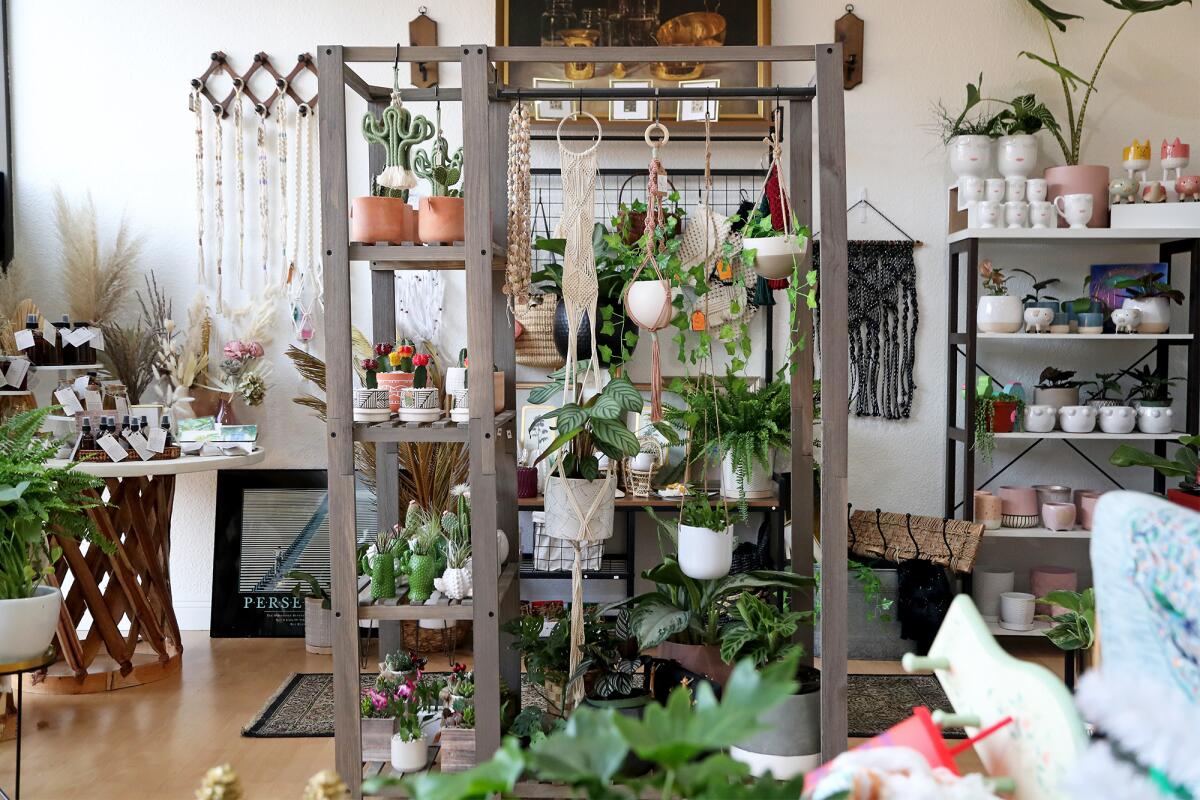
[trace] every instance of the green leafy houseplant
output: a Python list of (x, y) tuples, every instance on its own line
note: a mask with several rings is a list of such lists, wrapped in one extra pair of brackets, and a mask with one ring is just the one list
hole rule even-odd
[(47, 416), (59, 407), (51, 407), (17, 413), (0, 425), (0, 601), (32, 597), (44, 578), (53, 573), (53, 565), (61, 555), (61, 549), (50, 544), (47, 536), (88, 541), (108, 553), (115, 552), (114, 543), (97, 533), (85, 511), (103, 505), (93, 493), (103, 489), (102, 480), (71, 468), (48, 467), (45, 462), (54, 458), (62, 441), (42, 437), (38, 434)]
[(1170, 406), (1173, 400), (1171, 393), (1172, 387), (1178, 383), (1180, 379), (1158, 375), (1149, 365), (1144, 365), (1138, 369), (1128, 372), (1128, 376), (1135, 381), (1135, 385), (1130, 390), (1126, 398), (1127, 403), (1138, 400), (1141, 405), (1152, 406)]
[(1200, 495), (1200, 435), (1183, 435), (1178, 440), (1179, 445), (1172, 458), (1168, 459), (1127, 444), (1118, 446), (1109, 459), (1111, 464), (1121, 467), (1143, 466), (1152, 468), (1165, 477), (1183, 479), (1178, 488), (1187, 494)]
[[(1052, 112), (1032, 94), (1021, 95), (1009, 100), (983, 97), (983, 76), (981, 72), (977, 83), (966, 84), (966, 100), (961, 111), (955, 115), (940, 101), (934, 105), (935, 127), (943, 144), (949, 144), (955, 137), (963, 135), (980, 135), (992, 138), (1013, 135), (1034, 134), (1044, 129), (1050, 130), (1058, 136), (1059, 126)], [(989, 118), (981, 107), (985, 104), (1001, 105), (1001, 110)]]
[[(1072, 20), (1083, 20), (1081, 16), (1056, 10), (1043, 0), (1025, 0), (1042, 18), (1050, 50), (1050, 58), (1022, 50), (1021, 55), (1044, 65), (1056, 73), (1062, 87), (1067, 114), (1069, 143), (1056, 128), (1052, 132), (1062, 151), (1065, 165), (1079, 165), (1085, 120), (1088, 103), (1096, 87), (1100, 72), (1116, 40), (1129, 22), (1139, 15), (1160, 10), (1186, 2), (1190, 4), (1192, 0), (1103, 0), (1106, 4), (1127, 13), (1103, 49), (1088, 80), (1063, 65), (1053, 28), (1061, 34), (1067, 31), (1066, 23)], [(1082, 89), (1083, 93), (1076, 108), (1076, 94)]]
[(729, 664), (748, 657), (759, 668), (788, 657), (794, 651), (803, 654), (803, 648), (792, 640), (801, 623), (813, 624), (816, 615), (812, 612), (784, 611), (764, 602), (754, 594), (747, 593), (738, 598), (734, 610), (734, 619), (724, 630), (721, 646), (721, 658)]
[[(590, 619), (590, 629), (585, 631), (585, 641), (580, 662), (570, 681), (584, 680), (588, 699), (594, 701), (617, 701), (646, 697), (646, 686), (634, 687), (634, 676), (638, 668), (643, 665), (643, 659), (639, 657), (637, 643), (633, 633), (629, 610), (623, 609), (610, 621), (593, 612)], [(591, 685), (587, 687), (588, 678)]]
[(1066, 389), (1077, 388), (1087, 385), (1088, 382), (1073, 379), (1077, 372), (1073, 370), (1061, 370), (1048, 365), (1040, 374), (1036, 388), (1043, 389)]
[(727, 508), (724, 503), (718, 502), (714, 504), (710, 502), (707, 494), (702, 492), (689, 495), (682, 504), (680, 520), (681, 524), (710, 530), (722, 533), (731, 523)]
[(1094, 589), (1088, 588), (1082, 592), (1059, 590), (1049, 592), (1046, 596), (1038, 598), (1037, 602), (1062, 607), (1065, 613), (1054, 615), (1038, 615), (1037, 619), (1055, 623), (1055, 625), (1046, 631), (1046, 635), (1056, 646), (1065, 651), (1086, 650), (1093, 646), (1095, 639), (1095, 604)]
[(321, 600), (321, 607), (327, 610), (331, 608), (331, 599), (327, 591), (315, 576), (308, 572), (293, 570), (286, 573), (284, 577), (291, 580), (296, 581), (291, 590), (294, 597), (309, 597)]
[[(566, 478), (592, 481), (599, 477), (598, 451), (614, 462), (635, 455), (640, 448), (637, 438), (627, 427), (623, 420), (624, 414), (641, 410), (645, 402), (641, 393), (627, 377), (623, 376), (612, 380), (598, 393), (585, 400), (578, 399), (582, 393), (582, 386), (576, 393), (577, 399), (541, 416), (539, 420), (557, 420), (557, 436), (538, 457), (535, 464), (551, 456), (561, 457), (561, 467)], [(559, 472), (556, 464), (554, 476)]]
[(984, 260), (979, 265), (978, 269), (980, 273), (984, 290), (988, 296), (1004, 296), (1008, 295), (1007, 283), (1012, 276), (1006, 275), (989, 260)]
[(1061, 283), (1059, 279), (1052, 278), (1040, 280), (1032, 273), (1024, 269), (1016, 268), (1011, 271), (1023, 274), (1029, 277), (1032, 281), (1031, 291), (1025, 295), (1022, 299), (1023, 304), (1036, 303), (1044, 301), (1053, 301), (1057, 302), (1059, 298), (1050, 295), (1042, 296), (1042, 292), (1051, 286)]
[(1183, 304), (1185, 297), (1182, 291), (1174, 288), (1168, 283), (1161, 280), (1162, 274), (1152, 272), (1138, 277), (1122, 278), (1112, 281), (1112, 287), (1123, 291), (1126, 297), (1139, 300), (1146, 300), (1158, 297), (1163, 297), (1179, 305)]
[(1120, 403), (1122, 399), (1122, 392), (1119, 380), (1121, 373), (1096, 373), (1095, 380), (1082, 384), (1087, 388), (1087, 402)]

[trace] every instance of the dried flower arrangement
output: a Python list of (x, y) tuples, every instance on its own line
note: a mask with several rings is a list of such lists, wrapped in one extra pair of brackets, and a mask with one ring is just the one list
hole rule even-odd
[(60, 189), (55, 189), (54, 200), (56, 229), (62, 248), (62, 282), (66, 289), (66, 299), (72, 319), (98, 324), (114, 324), (120, 313), (128, 304), (136, 276), (136, 264), (141, 255), (144, 243), (143, 239), (132, 234), (127, 220), (122, 219), (110, 251), (105, 255), (101, 254), (95, 205), (89, 194), (79, 206), (72, 205)]

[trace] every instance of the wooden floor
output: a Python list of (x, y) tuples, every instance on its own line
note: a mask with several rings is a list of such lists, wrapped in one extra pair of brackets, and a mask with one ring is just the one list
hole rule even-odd
[[(69, 696), (25, 695), (22, 795), (29, 800), (126, 800), (130, 798), (168, 800), (191, 798), (206, 768), (230, 761), (241, 775), (248, 800), (298, 800), (308, 775), (333, 766), (333, 739), (246, 739), (239, 733), (290, 673), (332, 671), (332, 657), (306, 654), (300, 639), (209, 639), (205, 632), (184, 633), (185, 648), (182, 674), (154, 684), (95, 695)], [(0, 744), (0, 787), (12, 793), (15, 745), (10, 740)], [(1045, 644), (1024, 643), (1021, 654), (1059, 671), (1061, 662)], [(898, 672), (900, 666), (893, 662), (850, 662), (850, 672)], [(959, 763), (965, 769), (976, 768), (978, 763), (970, 754)], [(429, 669), (446, 669), (444, 659), (430, 663)]]

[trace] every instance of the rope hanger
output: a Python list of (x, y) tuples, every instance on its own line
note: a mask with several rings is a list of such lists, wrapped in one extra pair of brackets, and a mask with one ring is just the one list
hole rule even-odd
[[(916, 248), (924, 246), (924, 242), (913, 237), (909, 234), (894, 221), (866, 198), (862, 197), (846, 209), (847, 214), (860, 207), (864, 207), (871, 210), (882, 219)], [(820, 233), (819, 231), (812, 236), (814, 240), (819, 239)]]

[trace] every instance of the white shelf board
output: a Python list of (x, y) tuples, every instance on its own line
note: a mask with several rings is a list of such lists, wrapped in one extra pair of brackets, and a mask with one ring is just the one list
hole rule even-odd
[(34, 394), (29, 390), (0, 390), (0, 397), (21, 396), (26, 396)]
[(1052, 627), (1052, 624), (1048, 622), (1035, 620), (1032, 629), (1023, 631), (1019, 630), (1012, 630), (1001, 627), (998, 622), (985, 622), (990, 633), (996, 637), (1039, 637), (1044, 636), (1046, 631)]
[(1016, 229), (996, 228), (992, 229), (966, 229), (948, 235), (948, 243), (974, 239), (981, 241), (1004, 241), (1016, 243), (1049, 244), (1065, 242), (1077, 243), (1102, 242), (1111, 244), (1128, 243), (1132, 244), (1145, 243), (1151, 244), (1200, 237), (1200, 228), (1099, 228), (1077, 229), (1064, 228), (1042, 229), (1020, 228)]
[(1183, 434), (1179, 432), (1171, 432), (1160, 434), (1152, 434), (1137, 432), (1132, 432), (1128, 434), (1115, 434), (1105, 433), (1098, 430), (1090, 433), (1070, 433), (1062, 431), (1053, 431), (1045, 433), (1021, 432), (995, 433), (995, 439), (1022, 439), (1026, 440), (1043, 439), (1096, 440), (1132, 441), (1137, 440), (1176, 440)]
[(1091, 538), (1091, 531), (1078, 528), (1068, 531), (1053, 531), (1045, 527), (1019, 528), (1002, 527), (997, 529), (984, 531), (983, 536), (984, 540), (1000, 538), (1027, 539), (1033, 538), (1086, 540)]
[(31, 370), (35, 372), (44, 371), (44, 372), (69, 371), (96, 371), (102, 369), (103, 365), (99, 363), (75, 365), (31, 365)]
[(1081, 341), (1103, 340), (1108, 341), (1141, 341), (1174, 340), (1178, 341), (1191, 340), (1195, 337), (1191, 334), (1044, 334), (1022, 333), (985, 333), (981, 332), (976, 334), (978, 340), (1021, 340), (1027, 342), (1074, 340)]

